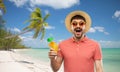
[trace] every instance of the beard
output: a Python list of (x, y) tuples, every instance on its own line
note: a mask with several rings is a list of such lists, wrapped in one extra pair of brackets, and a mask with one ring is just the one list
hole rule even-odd
[(80, 39), (81, 39), (84, 34), (84, 31), (85, 27), (81, 28), (79, 27), (75, 27), (77, 28), (72, 28), (73, 33), (75, 38), (79, 40)]
[[(76, 39), (81, 39), (84, 34), (83, 30), (81, 28), (80, 30), (76, 30), (75, 34), (74, 35)], [(80, 32), (77, 32), (78, 31)]]

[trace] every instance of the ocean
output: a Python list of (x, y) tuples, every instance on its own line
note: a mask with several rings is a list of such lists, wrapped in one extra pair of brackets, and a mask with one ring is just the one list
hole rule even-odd
[[(120, 72), (120, 48), (102, 48), (103, 63), (103, 66), (104, 72)], [(48, 62), (49, 60), (48, 56), (49, 48), (36, 48), (32, 49), (29, 49), (21, 50), (18, 52), (27, 56), (29, 56), (38, 60), (45, 61), (43, 62)]]

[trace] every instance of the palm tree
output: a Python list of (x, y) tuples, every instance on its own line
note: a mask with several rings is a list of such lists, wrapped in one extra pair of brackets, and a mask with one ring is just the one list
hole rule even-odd
[[(34, 32), (33, 38), (37, 38), (38, 36), (41, 35), (41, 41), (44, 38), (44, 35), (45, 35), (45, 27), (48, 26), (48, 23), (47, 22), (45, 22), (46, 20), (49, 17), (49, 14), (46, 14), (44, 18), (42, 18), (42, 14), (41, 14), (41, 11), (40, 8), (37, 8), (31, 13), (31, 15), (30, 15), (30, 19), (25, 22), (30, 22), (30, 25), (24, 28), (23, 30), (27, 32), (29, 31), (32, 31), (33, 30)], [(42, 35), (41, 35), (42, 34)]]
[[(40, 8), (35, 8), (35, 10), (31, 13), (30, 18), (30, 19), (25, 21), (25, 23), (30, 22), (29, 26), (28, 26), (24, 28), (23, 27), (23, 32), (20, 33), (16, 35), (5, 37), (6, 39), (18, 36), (19, 35), (32, 31), (34, 31), (34, 33), (33, 38), (37, 38), (40, 34), (41, 36), (40, 40), (41, 38), (41, 41), (44, 37), (45, 33), (45, 27), (49, 25), (47, 24), (49, 23), (45, 22), (47, 18), (48, 18), (50, 14), (46, 14), (44, 18), (42, 18), (42, 16)], [(41, 34), (42, 34), (43, 35), (41, 35)]]
[(3, 13), (6, 13), (6, 8), (3, 2), (3, 0), (0, 0), (0, 9), (3, 10)]
[(5, 19), (4, 21), (1, 15), (0, 16), (0, 29), (3, 28), (4, 30), (5, 25), (6, 21), (5, 23)]

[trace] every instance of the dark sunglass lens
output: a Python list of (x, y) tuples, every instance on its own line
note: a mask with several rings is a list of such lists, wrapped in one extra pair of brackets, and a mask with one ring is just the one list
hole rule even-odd
[(82, 26), (86, 23), (83, 22), (79, 24), (81, 25)]
[(77, 23), (72, 23), (73, 26), (77, 26)]

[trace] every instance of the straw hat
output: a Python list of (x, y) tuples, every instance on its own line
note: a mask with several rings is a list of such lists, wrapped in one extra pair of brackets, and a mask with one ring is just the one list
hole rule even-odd
[(72, 33), (70, 23), (72, 17), (78, 15), (83, 16), (85, 18), (86, 22), (85, 30), (84, 31), (85, 33), (88, 32), (89, 28), (90, 30), (91, 23), (91, 19), (89, 15), (85, 12), (81, 11), (74, 11), (70, 13), (66, 16), (65, 23), (66, 27), (68, 30), (68, 31)]

